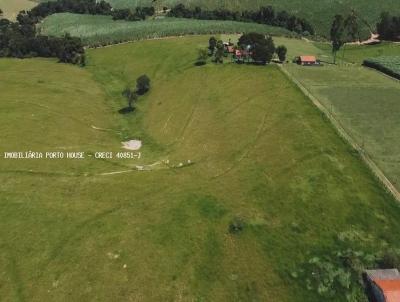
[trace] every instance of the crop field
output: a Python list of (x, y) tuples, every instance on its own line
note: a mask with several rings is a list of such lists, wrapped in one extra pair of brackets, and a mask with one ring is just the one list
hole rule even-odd
[(11, 20), (15, 20), (18, 13), (22, 10), (28, 10), (35, 6), (37, 4), (33, 1), (25, 0), (0, 0), (0, 9), (2, 9), (4, 14), (3, 17)]
[[(292, 274), (313, 256), (323, 257), (338, 246), (338, 233), (368, 233), (364, 248), (373, 251), (387, 244), (398, 249), (400, 240), (400, 207), (378, 184), (366, 167), (310, 102), (275, 65), (263, 67), (231, 64), (194, 66), (197, 46), (207, 45), (208, 35), (147, 41), (88, 50), (88, 67), (81, 68), (60, 64), (48, 59), (0, 59), (0, 116), (3, 127), (0, 133), (0, 151), (87, 151), (121, 151), (121, 141), (134, 138), (142, 140), (141, 158), (126, 160), (89, 158), (82, 160), (0, 159), (0, 295), (3, 301), (236, 301), (317, 302), (322, 300), (316, 292), (307, 290), (303, 278), (294, 278)], [(135, 113), (121, 115), (116, 111), (127, 104), (120, 92), (144, 72), (152, 79), (152, 90), (139, 99)], [(228, 232), (233, 221), (241, 221), (241, 232)], [(324, 301), (345, 301), (343, 292), (339, 291), (335, 296)], [(145, 171), (134, 169), (138, 165), (150, 167)], [(352, 243), (341, 243), (342, 248), (353, 248)], [(396, 93), (393, 86), (386, 93)]]
[[(359, 64), (348, 64), (345, 59), (336, 66), (327, 64), (322, 67), (303, 67), (291, 64), (284, 67), (298, 80), (338, 118), (344, 127), (363, 148), (385, 173), (395, 186), (400, 190), (400, 142), (397, 137), (400, 130), (399, 120), (400, 104), (400, 88), (398, 82), (387, 77), (373, 70), (363, 67)], [(355, 46), (350, 48), (349, 55), (345, 51), (345, 58), (351, 57), (353, 61), (362, 62), (365, 54), (374, 54), (377, 46), (371, 46), (371, 50), (364, 46), (357, 48)], [(315, 47), (314, 52), (309, 42), (308, 54), (317, 54), (319, 58), (329, 61), (329, 53), (324, 54), (321, 48)], [(400, 53), (400, 49), (395, 45), (380, 45), (381, 52)], [(293, 40), (300, 45), (305, 42), (298, 40)]]
[(60, 36), (69, 33), (73, 36), (81, 37), (85, 43), (92, 45), (103, 44), (169, 36), (175, 36), (192, 34), (252, 32), (253, 31), (275, 35), (283, 35), (294, 36), (295, 34), (282, 28), (258, 24), (229, 21), (195, 20), (169, 18), (136, 22), (120, 21), (113, 21), (111, 17), (107, 16), (96, 16), (64, 13), (53, 15), (45, 19), (41, 26), (42, 33), (55, 36)]
[(394, 77), (398, 79), (400, 79), (400, 56), (395, 56), (391, 57), (387, 56), (382, 56), (384, 57), (370, 58), (366, 59), (364, 62), (365, 65), (374, 68)]

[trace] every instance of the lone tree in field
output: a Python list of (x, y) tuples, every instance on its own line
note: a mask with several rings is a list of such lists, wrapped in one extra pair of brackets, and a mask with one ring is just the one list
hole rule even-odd
[(213, 37), (210, 37), (209, 42), (209, 47), (208, 47), (210, 55), (211, 57), (214, 53), (215, 49), (217, 45), (217, 41), (215, 37), (211, 36)]
[(216, 45), (215, 60), (216, 63), (223, 63), (224, 49), (223, 41), (219, 40)]
[(344, 39), (344, 35), (345, 29), (343, 16), (341, 15), (336, 15), (332, 24), (331, 30), (330, 32), (330, 36), (332, 44), (332, 51), (334, 60), (334, 64), (336, 64), (336, 57), (337, 53), (345, 43)]
[(286, 46), (282, 45), (276, 48), (276, 54), (277, 54), (280, 61), (283, 62), (286, 60), (287, 49)]
[(146, 93), (150, 90), (150, 80), (148, 76), (146, 75), (141, 75), (138, 79), (137, 77), (136, 86), (136, 92), (138, 95), (142, 95)]
[(270, 62), (275, 52), (275, 46), (273, 41), (270, 36), (266, 37), (265, 35), (257, 33), (249, 33), (241, 36), (238, 43), (241, 48), (250, 50), (252, 59), (257, 63), (265, 64)]
[(1, 8), (0, 10), (0, 17), (2, 17), (3, 16), (3, 12)]

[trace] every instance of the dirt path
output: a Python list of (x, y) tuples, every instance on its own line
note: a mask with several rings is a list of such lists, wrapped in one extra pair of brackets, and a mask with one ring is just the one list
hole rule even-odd
[(341, 124), (318, 99), (311, 94), (310, 91), (287, 71), (284, 66), (278, 65), (283, 73), (300, 88), (300, 89), (313, 103), (330, 121), (340, 136), (344, 138), (359, 154), (362, 159), (367, 165), (376, 177), (393, 196), (400, 203), (400, 193), (396, 188), (389, 180), (382, 171), (375, 163), (365, 151), (356, 142), (348, 133)]

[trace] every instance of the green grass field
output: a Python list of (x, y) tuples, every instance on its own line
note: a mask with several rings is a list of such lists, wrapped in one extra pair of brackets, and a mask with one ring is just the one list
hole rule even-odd
[(18, 13), (22, 10), (28, 10), (35, 6), (37, 4), (33, 1), (25, 0), (0, 0), (0, 9), (2, 9), (3, 13), (3, 17), (11, 20), (15, 20)]
[[(0, 295), (3, 301), (240, 301), (319, 302), (321, 297), (307, 289), (303, 281), (289, 275), (313, 255), (323, 256), (337, 247), (337, 235), (354, 229), (381, 240), (369, 242), (366, 248), (374, 251), (383, 239), (393, 247), (399, 247), (400, 210), (398, 204), (384, 192), (365, 166), (305, 96), (274, 66), (259, 67), (233, 64), (194, 66), (197, 47), (207, 45), (208, 36), (146, 41), (98, 49), (88, 50), (88, 66), (84, 69), (41, 59), (0, 59), (0, 117), (4, 126), (0, 134), (0, 152), (33, 150), (54, 151), (71, 150), (93, 152), (120, 149), (120, 141), (130, 137), (143, 140), (142, 158), (131, 160), (11, 160), (0, 158)], [(140, 99), (135, 113), (122, 116), (115, 112), (126, 104), (120, 92), (144, 72), (152, 79), (152, 91)], [(245, 222), (244, 231), (235, 235), (228, 233), (228, 226), (236, 216)], [(169, 160), (169, 165), (156, 165), (151, 171), (136, 171), (133, 166), (153, 163), (161, 160)], [(343, 293), (325, 301), (344, 301)], [(174, 168), (189, 159), (194, 164), (181, 168)], [(129, 173), (106, 175), (101, 174), (125, 170)], [(92, 126), (110, 129), (106, 131), (95, 130)]]
[(66, 14), (55, 14), (45, 19), (41, 26), (42, 33), (55, 36), (60, 36), (66, 33), (70, 33), (71, 35), (81, 37), (86, 44), (93, 45), (111, 43), (169, 36), (175, 36), (193, 34), (250, 32), (253, 31), (275, 35), (280, 35), (295, 36), (295, 34), (282, 28), (250, 23), (227, 21), (197, 20), (168, 18), (164, 19), (135, 22), (119, 21), (113, 21), (111, 17), (107, 16), (101, 16), (83, 15), (64, 13)]
[[(400, 142), (397, 138), (397, 134), (400, 129), (398, 124), (400, 104), (400, 88), (397, 81), (389, 78), (373, 70), (361, 66), (362, 61), (367, 58), (384, 54), (400, 54), (400, 44), (387, 44), (371, 46), (348, 46), (344, 53), (339, 53), (339, 62), (338, 66), (326, 64), (322, 67), (303, 67), (292, 64), (286, 66), (287, 70), (298, 80), (338, 118), (344, 127), (365, 150), (385, 173), (395, 186), (400, 190), (400, 170), (399, 166)], [(316, 54), (323, 61), (332, 62), (326, 45), (306, 43), (300, 40), (287, 40), (293, 45), (293, 49), (300, 49), (304, 53), (304, 45), (307, 45), (307, 54)], [(285, 44), (285, 38), (275, 38)], [(299, 44), (298, 48), (293, 43)]]

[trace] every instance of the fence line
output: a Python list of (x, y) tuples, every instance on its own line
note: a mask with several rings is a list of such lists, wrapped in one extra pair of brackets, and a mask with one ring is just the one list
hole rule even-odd
[(296, 85), (313, 103), (329, 120), (335, 129), (342, 138), (346, 141), (357, 151), (361, 158), (367, 165), (373, 173), (377, 179), (381, 182), (389, 193), (400, 203), (400, 193), (371, 158), (357, 142), (351, 136), (345, 129), (340, 122), (304, 85), (293, 76), (282, 66), (278, 65), (283, 73), (293, 82), (296, 84)]

